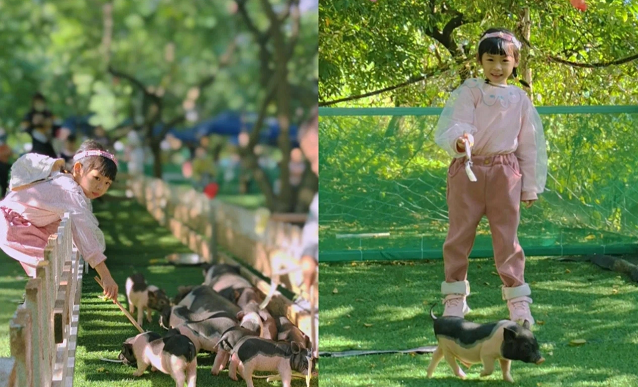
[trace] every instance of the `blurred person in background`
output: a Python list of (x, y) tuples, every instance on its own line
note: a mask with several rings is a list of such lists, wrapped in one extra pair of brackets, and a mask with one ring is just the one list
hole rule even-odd
[(139, 135), (136, 131), (131, 130), (127, 135), (126, 160), (128, 164), (128, 171), (129, 175), (143, 175), (144, 171), (144, 167), (145, 155), (144, 150), (141, 139)]
[(21, 126), (32, 138), (32, 146), (30, 152), (45, 155), (53, 158), (57, 158), (57, 154), (54, 149), (51, 141), (54, 133), (54, 118), (52, 112), (47, 107), (46, 98), (39, 92), (33, 96), (31, 108), (22, 121)]
[(215, 181), (216, 169), (215, 163), (211, 155), (210, 156), (204, 147), (201, 146), (196, 148), (195, 152), (195, 156), (192, 162), (192, 174), (195, 185), (199, 191), (203, 191), (208, 184)]
[(7, 135), (4, 129), (0, 129), (0, 183), (1, 193), (0, 197), (4, 197), (7, 191), (9, 182), (9, 174), (11, 166), (10, 158), (11, 158), (13, 152), (7, 143)]
[(65, 169), (71, 171), (73, 164), (73, 157), (77, 149), (77, 136), (71, 133), (64, 139), (61, 151), (60, 152), (60, 158), (65, 159)]

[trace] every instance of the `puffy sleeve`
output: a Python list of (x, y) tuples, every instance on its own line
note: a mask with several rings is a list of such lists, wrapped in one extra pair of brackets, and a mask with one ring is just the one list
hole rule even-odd
[(68, 192), (71, 198), (69, 211), (72, 219), (72, 230), (74, 241), (79, 251), (83, 257), (93, 268), (106, 259), (104, 254), (105, 248), (105, 242), (103, 233), (99, 228), (99, 224), (97, 219), (92, 212), (92, 208), (91, 204), (87, 198), (80, 194), (75, 192)]
[(464, 134), (474, 135), (477, 131), (474, 121), (475, 105), (474, 97), (469, 87), (464, 84), (452, 92), (439, 118), (435, 134), (435, 142), (453, 157), (457, 158), (465, 155), (465, 153), (458, 153), (456, 147), (456, 142), (458, 138)]
[(526, 95), (522, 99), (523, 102), (522, 106), (523, 110), (522, 115), (521, 130), (518, 137), (518, 147), (515, 153), (518, 159), (522, 174), (522, 189), (521, 200), (536, 200), (539, 194), (544, 192), (547, 176), (547, 151), (542, 122), (537, 111)]
[[(56, 163), (62, 159), (55, 159), (48, 156), (32, 153), (27, 153), (16, 160), (11, 169), (10, 190), (15, 190), (20, 187), (48, 177), (52, 172)], [(59, 166), (64, 165), (62, 160)]]
[(302, 234), (302, 256), (311, 256), (318, 262), (318, 209), (319, 205), (318, 198), (318, 193), (316, 193), (310, 206), (309, 216), (303, 229)]

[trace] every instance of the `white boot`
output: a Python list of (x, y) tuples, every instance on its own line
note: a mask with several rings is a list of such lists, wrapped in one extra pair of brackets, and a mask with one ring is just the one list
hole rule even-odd
[(532, 299), (528, 296), (531, 295), (531, 290), (528, 284), (524, 284), (517, 287), (502, 287), (502, 292), (503, 300), (507, 300), (507, 304), (510, 314), (510, 320), (522, 324), (527, 320), (532, 326), (535, 322), (535, 321), (531, 314), (529, 305), (532, 303)]

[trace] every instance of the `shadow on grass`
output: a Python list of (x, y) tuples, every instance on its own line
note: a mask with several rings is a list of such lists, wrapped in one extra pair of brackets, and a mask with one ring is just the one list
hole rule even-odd
[[(532, 258), (527, 260), (526, 277), (532, 288), (532, 312), (539, 323), (533, 328), (547, 361), (542, 367), (513, 363), (514, 379), (530, 381), (520, 385), (550, 385), (571, 380), (570, 385), (605, 385), (612, 379), (617, 387), (638, 385), (634, 361), (638, 356), (638, 287), (615, 273), (602, 271), (590, 263), (560, 262), (546, 258)], [(443, 261), (430, 261), (393, 264), (361, 264), (321, 265), (321, 311), (320, 326), (322, 351), (338, 351), (354, 349), (405, 349), (436, 344), (429, 315), (429, 307), (434, 302), (439, 302), (434, 314), (442, 314), (440, 284), (443, 279)], [(322, 385), (367, 385), (350, 383), (333, 384), (350, 374), (369, 375), (370, 385), (419, 385), (424, 380), (413, 375), (424, 373), (431, 356), (386, 355), (339, 359), (323, 359)], [(467, 302), (473, 310), (467, 317), (468, 321), (485, 322), (508, 318), (506, 303), (501, 299), (500, 280), (490, 259), (473, 259), (470, 264), (469, 277), (472, 293)], [(436, 378), (427, 385), (461, 385), (452, 379), (438, 379), (452, 374), (443, 361), (437, 369)], [(568, 344), (575, 339), (586, 339), (585, 346), (573, 347)], [(477, 377), (480, 367), (474, 366), (468, 375)]]

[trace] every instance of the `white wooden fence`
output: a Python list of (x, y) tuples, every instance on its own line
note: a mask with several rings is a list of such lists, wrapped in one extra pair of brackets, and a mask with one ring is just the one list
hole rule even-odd
[(50, 237), (45, 252), (44, 260), (39, 263), (36, 270), (36, 277), (28, 280), (25, 289), (26, 295), (24, 304), (19, 305), (13, 318), (10, 322), (10, 335), (11, 357), (0, 359), (0, 387), (49, 387), (72, 386), (75, 350), (83, 268), (80, 262), (79, 254), (73, 249), (71, 220), (66, 213), (56, 233)]

